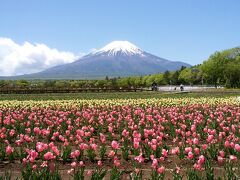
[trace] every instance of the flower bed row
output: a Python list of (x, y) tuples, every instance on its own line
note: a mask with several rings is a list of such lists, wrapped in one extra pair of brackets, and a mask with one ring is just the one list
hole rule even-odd
[(42, 177), (56, 179), (61, 179), (61, 166), (75, 179), (81, 179), (88, 177), (95, 179), (101, 179), (106, 176), (112, 179), (119, 179), (129, 175), (131, 179), (162, 179), (169, 177), (181, 180), (183, 176), (192, 179), (203, 178), (212, 179), (223, 175), (229, 179), (239, 178), (240, 172), (239, 164), (240, 154), (240, 108), (238, 102), (230, 98), (208, 99), (166, 99), (158, 100), (154, 99), (137, 101), (133, 100), (125, 100), (73, 101), (69, 102), (61, 101), (49, 101), (33, 102), (5, 101), (0, 103), (0, 163), (5, 165), (0, 167), (0, 171), (5, 171), (7, 166), (17, 162), (23, 179)]

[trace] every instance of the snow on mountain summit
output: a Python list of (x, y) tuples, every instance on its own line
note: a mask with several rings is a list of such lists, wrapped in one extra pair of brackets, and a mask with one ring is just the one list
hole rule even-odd
[(144, 51), (139, 48), (133, 44), (127, 41), (113, 41), (102, 48), (94, 52), (94, 54), (106, 53), (111, 56), (117, 55), (118, 53), (122, 53), (126, 55), (131, 55), (142, 54)]

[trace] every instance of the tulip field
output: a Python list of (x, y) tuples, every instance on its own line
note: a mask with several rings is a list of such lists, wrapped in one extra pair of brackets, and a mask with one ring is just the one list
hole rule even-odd
[(115, 180), (120, 179), (130, 179), (134, 180), (149, 179), (155, 180), (168, 179), (193, 179), (222, 179), (235, 180), (240, 179), (240, 99), (235, 96), (229, 97), (192, 97), (172, 98), (124, 99), (40, 100), (25, 100), (21, 101), (13, 100), (0, 100), (0, 179), (44, 179), (48, 180), (67, 179), (81, 180), (86, 179), (96, 180), (105, 179)]

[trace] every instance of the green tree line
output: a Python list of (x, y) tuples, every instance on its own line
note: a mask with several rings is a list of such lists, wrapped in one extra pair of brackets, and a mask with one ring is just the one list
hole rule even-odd
[(19, 88), (23, 89), (36, 88), (81, 88), (85, 89), (92, 88), (109, 89), (128, 88), (140, 88), (152, 86), (150, 85), (154, 82), (155, 82), (159, 85), (175, 85), (180, 84), (186, 82), (183, 80), (179, 79), (179, 75), (181, 75), (181, 72), (185, 70), (185, 67), (182, 67), (180, 70), (171, 72), (167, 71), (161, 74), (155, 74), (144, 76), (139, 76), (111, 78), (106, 77), (105, 79), (95, 80), (1, 80), (0, 83), (0, 88)]

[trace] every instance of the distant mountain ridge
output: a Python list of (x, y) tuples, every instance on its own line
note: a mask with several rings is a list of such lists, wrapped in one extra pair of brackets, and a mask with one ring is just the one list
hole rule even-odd
[(179, 69), (183, 66), (190, 67), (190, 65), (186, 63), (178, 61), (170, 61), (166, 59), (161, 58), (146, 52), (139, 48), (133, 44), (127, 41), (114, 41), (100, 49), (93, 52), (85, 56), (74, 62), (57, 66), (50, 68), (38, 73), (31, 74), (12, 77), (10, 78), (17, 79), (98, 79), (106, 77), (118, 77), (146, 75), (150, 74), (159, 73), (167, 71), (171, 71)]

